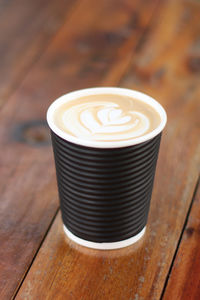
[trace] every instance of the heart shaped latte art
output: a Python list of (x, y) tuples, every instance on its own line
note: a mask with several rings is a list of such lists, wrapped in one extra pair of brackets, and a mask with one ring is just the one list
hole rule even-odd
[(96, 102), (92, 102), (76, 104), (64, 112), (62, 117), (62, 121), (65, 127), (75, 136), (81, 138), (85, 138), (90, 140), (101, 141), (108, 141), (123, 140), (138, 137), (145, 134), (149, 130), (150, 124), (148, 117), (143, 113), (132, 110), (128, 111), (124, 111), (122, 107), (118, 104), (113, 102), (103, 101)]

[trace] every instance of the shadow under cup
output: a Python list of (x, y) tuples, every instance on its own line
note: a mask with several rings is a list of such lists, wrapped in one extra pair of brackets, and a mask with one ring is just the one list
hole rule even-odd
[[(146, 95), (132, 90), (117, 88), (94, 88), (77, 91), (70, 93), (56, 100), (50, 107), (47, 114), (47, 120), (51, 130), (52, 141), (55, 161), (60, 202), (62, 217), (64, 226), (64, 230), (68, 237), (77, 243), (89, 247), (99, 249), (115, 249), (127, 246), (135, 242), (141, 238), (145, 231), (149, 209), (157, 160), (159, 149), (162, 131), (166, 123), (166, 113), (160, 104), (150, 97)], [(132, 143), (123, 145), (114, 141), (112, 146), (106, 147), (101, 143), (97, 146), (66, 135), (56, 127), (53, 121), (53, 115), (56, 105), (72, 97), (75, 99), (81, 96), (96, 94), (113, 94), (128, 95), (138, 99), (145, 100), (153, 106), (161, 116), (161, 124), (146, 137), (135, 139)]]

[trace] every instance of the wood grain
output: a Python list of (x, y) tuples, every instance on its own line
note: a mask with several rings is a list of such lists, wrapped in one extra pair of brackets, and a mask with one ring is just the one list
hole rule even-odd
[[(0, 192), (2, 196), (0, 206), (0, 255), (1, 259), (0, 268), (0, 298), (7, 299), (14, 296), (37, 251), (58, 208), (57, 191), (55, 180), (55, 174), (51, 149), (49, 145), (49, 139), (44, 122), (47, 107), (54, 98), (72, 89), (98, 85), (108, 71), (120, 59), (124, 59), (121, 53), (123, 49), (124, 56), (129, 55), (150, 20), (158, 1), (154, 1), (153, 6), (151, 1), (140, 1), (120, 0), (104, 1), (80, 0), (70, 17), (64, 24), (50, 44), (47, 50), (37, 63), (27, 75), (23, 82), (2, 109), (0, 115), (2, 125), (0, 129), (1, 150), (2, 155), (0, 164), (1, 172)], [(133, 34), (135, 38), (130, 44), (128, 40)]]
[(64, 21), (66, 17), (70, 12), (71, 8), (77, 1), (66, 0), (60, 0), (56, 1), (50, 0), (35, 0), (33, 1), (19, 0), (13, 1), (0, 1), (0, 66), (1, 70), (0, 75), (0, 108), (17, 87), (35, 62), (37, 61), (41, 54), (48, 45), (52, 37), (60, 27)]
[(188, 300), (186, 299), (194, 300), (199, 299), (200, 293), (200, 278), (199, 274), (200, 266), (200, 259), (199, 261), (200, 253), (200, 195), (200, 183), (198, 186), (188, 221), (182, 237), (179, 249), (174, 262), (172, 271), (164, 295), (163, 300), (171, 299), (175, 299)]
[(154, 16), (154, 20), (133, 54), (132, 62), (122, 79), (118, 78), (119, 85), (127, 87), (135, 88), (148, 93), (157, 98), (165, 107), (168, 113), (168, 124), (163, 136), (154, 189), (148, 227), (146, 235), (140, 242), (125, 249), (105, 252), (87, 249), (76, 245), (63, 236), (60, 215), (58, 215), (45, 240), (16, 298), (41, 299), (99, 299), (126, 299), (133, 300), (160, 299), (165, 282), (182, 230), (185, 221), (199, 173), (200, 158), (199, 127), (199, 110), (200, 106), (199, 69), (197, 64), (199, 52), (200, 8), (196, 2), (188, 1), (175, 1), (171, 0), (161, 2), (159, 9)]

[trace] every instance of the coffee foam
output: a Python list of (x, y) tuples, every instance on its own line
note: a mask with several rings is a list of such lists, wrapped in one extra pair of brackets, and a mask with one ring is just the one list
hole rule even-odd
[(79, 98), (64, 104), (55, 110), (54, 117), (55, 124), (62, 130), (76, 137), (88, 140), (109, 142), (112, 141), (120, 141), (133, 139), (142, 136), (155, 129), (159, 124), (161, 120), (159, 114), (149, 105), (134, 98), (118, 95), (101, 94), (103, 95), (92, 95)]
[[(52, 103), (48, 109), (47, 114), (47, 122), (52, 131), (60, 137), (70, 142), (84, 146), (98, 148), (115, 148), (131, 146), (144, 142), (151, 139), (160, 133), (166, 125), (167, 117), (164, 108), (155, 100), (151, 97), (143, 93), (133, 90), (123, 88), (111, 87), (101, 87), (99, 88), (92, 88), (79, 90), (63, 95)], [(76, 105), (80, 111), (78, 114), (73, 109)], [(93, 108), (94, 101), (95, 96), (95, 102), (100, 104)], [(71, 113), (66, 113), (70, 109)], [(80, 135), (80, 128), (82, 132)]]

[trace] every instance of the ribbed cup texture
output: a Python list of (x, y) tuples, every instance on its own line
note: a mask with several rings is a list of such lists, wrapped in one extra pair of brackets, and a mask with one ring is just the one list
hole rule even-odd
[(125, 240), (137, 234), (146, 226), (153, 185), (154, 177), (160, 142), (161, 134), (146, 142), (137, 145), (121, 148), (106, 149), (85, 147), (67, 141), (61, 138), (51, 131), (56, 168), (59, 193), (63, 223), (73, 234), (85, 240), (95, 242), (113, 242)]

